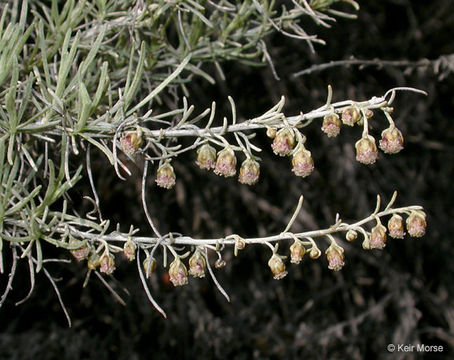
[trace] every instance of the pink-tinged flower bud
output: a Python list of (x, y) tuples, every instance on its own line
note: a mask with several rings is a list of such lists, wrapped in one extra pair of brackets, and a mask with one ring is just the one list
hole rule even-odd
[(188, 273), (186, 267), (181, 261), (179, 257), (177, 257), (170, 265), (169, 270), (169, 274), (170, 280), (173, 284), (175, 286), (182, 286), (187, 284), (188, 282)]
[(318, 247), (314, 246), (313, 246), (310, 251), (309, 254), (310, 258), (313, 259), (318, 259), (321, 255), (321, 251)]
[(100, 265), (100, 257), (96, 252), (89, 257), (87, 262), (87, 266), (89, 270), (96, 270)]
[(355, 240), (356, 240), (357, 236), (358, 235), (356, 231), (351, 229), (352, 230), (349, 230), (346, 234), (346, 240), (350, 242), (351, 242)]
[(400, 215), (396, 214), (394, 214), (390, 219), (388, 222), (388, 227), (389, 235), (393, 238), (403, 238), (405, 233), (404, 232), (404, 226), (403, 219)]
[(273, 151), (276, 155), (283, 156), (289, 155), (294, 147), (295, 143), (295, 137), (293, 131), (289, 128), (286, 127), (281, 129), (277, 132), (275, 137), (271, 146), (272, 146)]
[(409, 235), (413, 237), (421, 237), (425, 234), (426, 230), (427, 223), (426, 222), (426, 214), (422, 211), (412, 211), (409, 217), (407, 218), (406, 223), (407, 230)]
[(146, 277), (151, 277), (155, 270), (157, 265), (156, 259), (154, 258), (146, 258), (143, 262), (143, 267)]
[(302, 145), (299, 150), (294, 153), (292, 160), (292, 171), (296, 176), (305, 177), (309, 176), (313, 172), (314, 168), (314, 162), (312, 157), (311, 152), (304, 148)]
[(228, 177), (233, 177), (236, 173), (236, 164), (237, 162), (234, 151), (230, 147), (226, 147), (218, 153), (217, 159), (214, 171), (217, 175)]
[[(80, 247), (76, 249), (74, 249), (70, 251), (72, 255), (77, 261), (81, 261), (88, 258), (90, 251), (89, 247), (85, 244)], [(79, 242), (76, 240), (72, 241), (70, 241), (70, 245), (72, 243)]]
[(266, 134), (269, 138), (273, 139), (277, 136), (276, 135), (277, 132), (275, 128), (268, 127), (266, 133)]
[(207, 170), (215, 168), (216, 164), (216, 150), (215, 148), (208, 144), (203, 144), (197, 151), (197, 159), (196, 164), (202, 169), (207, 169)]
[(353, 126), (360, 118), (360, 113), (358, 109), (354, 107), (346, 107), (342, 112), (341, 118), (344, 125)]
[(391, 126), (383, 131), (381, 135), (382, 139), (379, 142), (380, 149), (384, 152), (390, 154), (394, 154), (400, 152), (403, 148), (404, 139), (400, 130), (393, 126)]
[(290, 247), (291, 259), (291, 263), (295, 264), (299, 264), (302, 260), (306, 252), (306, 250), (303, 244), (300, 240), (295, 240), (293, 244)]
[(254, 160), (250, 159), (247, 159), (241, 164), (238, 180), (240, 183), (250, 185), (254, 185), (259, 180), (260, 170), (260, 166), (258, 162)]
[(115, 268), (115, 260), (113, 255), (109, 254), (104, 254), (101, 256), (100, 263), (100, 272), (104, 273), (108, 275), (112, 274), (114, 272)]
[(135, 256), (136, 246), (132, 240), (127, 240), (129, 241), (125, 242), (123, 249), (123, 252), (125, 256), (129, 261), (133, 261), (135, 258)]
[(271, 258), (269, 259), (268, 264), (274, 276), (274, 279), (279, 280), (283, 278), (287, 275), (286, 267), (284, 262), (280, 256), (276, 254), (273, 254)]
[(174, 186), (176, 182), (176, 178), (174, 170), (171, 164), (167, 162), (166, 162), (158, 168), (157, 173), (156, 182), (158, 186), (163, 188), (170, 189)]
[(130, 156), (134, 155), (136, 153), (143, 141), (141, 133), (138, 131), (129, 131), (124, 133), (121, 137), (119, 141), (122, 149), (124, 153)]
[(328, 248), (325, 253), (329, 264), (328, 265), (329, 270), (340, 271), (345, 264), (344, 259), (344, 249), (338, 245), (334, 242), (332, 242), (330, 246)]
[(201, 252), (200, 250), (196, 250), (189, 260), (189, 274), (195, 277), (203, 278), (205, 275), (206, 261), (205, 257)]
[(324, 117), (322, 126), (321, 130), (325, 133), (326, 133), (328, 137), (336, 137), (339, 133), (341, 129), (342, 123), (340, 120), (338, 115), (334, 113), (330, 113), (332, 114), (327, 115)]
[(382, 250), (386, 245), (387, 238), (386, 235), (387, 228), (384, 226), (380, 223), (379, 223), (374, 227), (372, 228), (369, 241), (369, 245), (370, 249), (378, 249)]
[(367, 135), (356, 142), (355, 146), (356, 150), (356, 160), (364, 164), (374, 164), (378, 157), (378, 151), (375, 143), (375, 139), (371, 136)]

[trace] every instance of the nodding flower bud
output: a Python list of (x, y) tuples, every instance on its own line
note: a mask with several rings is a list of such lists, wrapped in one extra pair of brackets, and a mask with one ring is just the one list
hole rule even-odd
[(299, 151), (298, 149), (294, 154), (292, 160), (292, 171), (296, 176), (305, 177), (309, 176), (313, 172), (314, 168), (314, 162), (310, 152), (301, 144)]
[(175, 286), (182, 286), (187, 284), (188, 282), (188, 273), (186, 267), (181, 261), (179, 257), (177, 257), (170, 265), (169, 270), (169, 274), (170, 280), (173, 284)]
[(375, 163), (375, 162), (378, 157), (378, 151), (375, 143), (375, 139), (370, 135), (366, 135), (356, 142), (355, 146), (356, 150), (356, 160), (364, 164), (371, 164)]
[(203, 144), (197, 151), (197, 157), (196, 164), (202, 169), (207, 169), (207, 170), (215, 168), (216, 164), (216, 149), (210, 145), (208, 144)]
[(404, 139), (400, 130), (393, 126), (391, 126), (384, 130), (381, 134), (381, 139), (379, 142), (380, 149), (384, 152), (390, 154), (394, 154), (400, 152), (403, 148)]
[(359, 110), (355, 107), (346, 107), (342, 112), (342, 113), (341, 117), (342, 121), (345, 125), (352, 126), (360, 119), (360, 114)]
[(421, 237), (425, 234), (426, 230), (427, 223), (426, 222), (426, 214), (422, 211), (412, 211), (409, 217), (407, 218), (406, 223), (407, 230), (409, 235), (413, 237)]
[(270, 259), (269, 258), (268, 264), (274, 276), (274, 279), (279, 280), (283, 278), (287, 275), (285, 264), (283, 260), (279, 255), (275, 254), (274, 253)]
[(226, 147), (218, 153), (215, 167), (214, 172), (218, 175), (228, 177), (233, 177), (236, 173), (236, 165), (237, 161), (233, 150), (230, 147)]
[(215, 268), (219, 269), (222, 268), (226, 266), (226, 261), (221, 258), (220, 258), (216, 260), (215, 264)]
[(254, 185), (259, 180), (260, 170), (260, 166), (258, 162), (254, 160), (250, 159), (247, 159), (241, 164), (238, 180), (240, 183), (250, 185)]
[(143, 267), (146, 277), (151, 277), (155, 270), (157, 265), (156, 259), (147, 257), (143, 262)]
[(121, 137), (119, 141), (122, 149), (124, 153), (130, 156), (134, 155), (137, 151), (142, 143), (142, 136), (140, 132), (138, 131), (129, 131), (124, 133)]
[(294, 147), (295, 143), (295, 137), (293, 132), (290, 128), (286, 127), (281, 129), (277, 132), (275, 137), (271, 146), (272, 146), (273, 151), (276, 155), (283, 156), (289, 155)]
[(300, 240), (295, 240), (293, 244), (290, 247), (291, 259), (291, 263), (295, 264), (299, 264), (303, 258), (306, 252), (306, 250), (303, 244)]
[(379, 223), (374, 227), (372, 228), (369, 241), (369, 248), (372, 249), (378, 249), (382, 250), (386, 245), (387, 238), (386, 235), (387, 228), (384, 226), (380, 223)]
[(323, 120), (323, 123), (321, 129), (324, 133), (326, 133), (328, 137), (336, 137), (339, 133), (341, 129), (342, 123), (339, 118), (339, 117), (336, 113), (333, 113), (326, 115)]
[(345, 264), (344, 259), (344, 249), (338, 245), (334, 242), (332, 242), (330, 246), (328, 248), (325, 253), (328, 261), (328, 268), (331, 270), (338, 271), (342, 269), (342, 268)]
[(158, 186), (163, 188), (170, 189), (174, 186), (176, 182), (176, 178), (174, 170), (172, 166), (169, 162), (166, 162), (160, 166), (157, 171), (157, 175), (156, 180), (155, 180)]
[(313, 259), (317, 259), (321, 256), (321, 252), (319, 248), (315, 246), (313, 246), (310, 251), (309, 254), (310, 258)]
[(356, 231), (351, 229), (352, 230), (349, 230), (346, 234), (346, 240), (350, 242), (351, 242), (355, 240), (356, 240), (357, 236), (358, 235)]
[(123, 252), (125, 256), (129, 261), (133, 261), (135, 258), (135, 256), (136, 246), (132, 240), (127, 240), (129, 241), (125, 242), (123, 249)]
[(205, 257), (200, 250), (196, 250), (190, 258), (189, 261), (189, 274), (195, 277), (203, 278), (205, 275), (206, 261)]
[(394, 214), (390, 219), (388, 222), (388, 227), (389, 235), (393, 238), (403, 238), (405, 233), (404, 232), (404, 228), (403, 219), (400, 215), (396, 214)]
[(266, 133), (266, 134), (269, 138), (274, 139), (275, 137), (277, 132), (275, 128), (268, 127)]
[(88, 259), (87, 264), (88, 269), (91, 270), (96, 270), (100, 265), (100, 257), (97, 253), (93, 253)]
[(115, 260), (113, 255), (104, 253), (101, 257), (100, 260), (100, 272), (104, 273), (108, 275), (112, 274), (114, 272), (115, 268)]
[[(81, 261), (88, 258), (90, 251), (89, 247), (85, 244), (80, 247), (76, 249), (74, 249), (70, 251), (73, 256), (77, 261)], [(72, 240), (74, 241), (70, 241), (70, 245), (72, 243), (79, 242), (76, 240)]]

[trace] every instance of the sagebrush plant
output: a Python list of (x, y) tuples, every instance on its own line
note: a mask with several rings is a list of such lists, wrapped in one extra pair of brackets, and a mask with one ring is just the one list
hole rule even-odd
[[(148, 195), (154, 191), (146, 184), (153, 168), (156, 186), (172, 189), (179, 180), (173, 165), (184, 151), (194, 153), (194, 166), (227, 177), (237, 176), (240, 183), (252, 186), (260, 180), (260, 151), (274, 151), (277, 161), (288, 161), (290, 170), (298, 177), (309, 177), (316, 167), (303, 132), (307, 126), (317, 126), (330, 138), (354, 126), (362, 127), (362, 136), (355, 144), (356, 160), (366, 165), (376, 163), (379, 149), (388, 154), (398, 153), (404, 146), (404, 137), (392, 118), (392, 104), (398, 90), (425, 92), (411, 88), (395, 88), (366, 100), (332, 101), (333, 91), (328, 84), (326, 102), (317, 109), (293, 115), (284, 114), (285, 97), (266, 112), (246, 120), (239, 120), (234, 99), (229, 96), (231, 114), (216, 115), (216, 103), (200, 113), (186, 100), (190, 95), (187, 84), (197, 76), (214, 84), (213, 68), (223, 78), (222, 64), (228, 61), (241, 62), (248, 66), (268, 65), (277, 79), (266, 38), (272, 32), (305, 41), (313, 52), (313, 45), (324, 41), (305, 32), (302, 23), (309, 20), (327, 28), (339, 17), (354, 18), (359, 6), (354, 0), (245, 1), (241, 2), (188, 0), (175, 1), (43, 1), (7, 1), (1, 4), (0, 37), (0, 197), (0, 273), (10, 275), (0, 306), (11, 290), (18, 262), (28, 262), (32, 287), (21, 303), (28, 299), (34, 288), (36, 274), (42, 271), (51, 283), (70, 324), (70, 319), (54, 278), (45, 267), (48, 262), (67, 262), (69, 253), (87, 268), (86, 283), (94, 273), (119, 302), (125, 303), (107, 280), (114, 272), (120, 256), (137, 263), (138, 274), (150, 302), (166, 318), (165, 312), (153, 298), (147, 282), (158, 265), (167, 268), (170, 281), (176, 286), (188, 284), (188, 276), (202, 278), (207, 271), (220, 291), (229, 300), (228, 295), (216, 279), (214, 269), (225, 266), (223, 254), (231, 248), (236, 255), (248, 245), (265, 244), (270, 250), (269, 267), (275, 280), (286, 276), (286, 254), (278, 252), (280, 243), (290, 243), (290, 263), (299, 264), (306, 253), (313, 259), (321, 257), (323, 248), (330, 269), (338, 271), (346, 264), (342, 242), (361, 238), (363, 249), (384, 249), (388, 236), (403, 239), (405, 232), (414, 237), (424, 236), (427, 217), (419, 205), (395, 207), (396, 192), (383, 208), (379, 195), (373, 213), (352, 224), (344, 223), (338, 214), (331, 227), (295, 233), (291, 229), (303, 205), (303, 197), (295, 200), (296, 210), (282, 233), (249, 239), (234, 233), (217, 238), (199, 239), (175, 232), (162, 234), (149, 213), (155, 211)], [(141, 207), (154, 235), (146, 237), (136, 235), (140, 230), (130, 223), (130, 231), (125, 233), (102, 216), (102, 200), (97, 193), (91, 167), (91, 153), (101, 152), (122, 181), (131, 173), (126, 163), (136, 162), (142, 170)], [(93, 191), (83, 197), (93, 204), (93, 211), (80, 215), (66, 196), (85, 175)], [(254, 146), (254, 138), (262, 130), (270, 139), (270, 150)], [(373, 121), (377, 127), (386, 122), (378, 144), (369, 131)], [(50, 246), (61, 248), (62, 256), (58, 258), (46, 257), (46, 249)], [(11, 270), (4, 269), (3, 256), (11, 256)], [(220, 117), (223, 125), (213, 126)], [(192, 139), (188, 146), (183, 138)]]

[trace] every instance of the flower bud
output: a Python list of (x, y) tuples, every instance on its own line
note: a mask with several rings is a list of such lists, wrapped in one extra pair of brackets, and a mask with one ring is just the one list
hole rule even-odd
[(260, 171), (260, 167), (258, 162), (254, 160), (250, 159), (246, 159), (242, 164), (240, 168), (240, 171), (238, 181), (243, 184), (252, 185), (254, 185), (259, 179)]
[(364, 164), (371, 164), (375, 163), (375, 162), (378, 157), (378, 151), (375, 143), (375, 139), (372, 136), (368, 135), (363, 137), (355, 143), (356, 152), (356, 160)]
[(344, 249), (338, 245), (334, 242), (332, 242), (330, 246), (328, 248), (325, 253), (329, 264), (328, 265), (329, 270), (340, 271), (345, 264), (344, 259)]
[(386, 245), (387, 238), (386, 235), (387, 228), (384, 226), (380, 223), (379, 223), (374, 227), (372, 228), (369, 241), (369, 248), (372, 249), (378, 249), (382, 250)]
[(134, 155), (137, 151), (142, 143), (142, 136), (140, 132), (138, 131), (129, 131), (124, 133), (121, 137), (119, 141), (122, 149), (124, 153), (130, 156)]
[(277, 132), (275, 128), (268, 127), (266, 133), (266, 134), (269, 138), (274, 139), (275, 137)]
[(97, 253), (93, 253), (88, 259), (87, 264), (88, 269), (91, 270), (96, 270), (100, 265), (100, 257)]
[[(89, 247), (85, 244), (80, 247), (76, 249), (70, 250), (70, 251), (72, 255), (77, 261), (81, 261), (88, 258), (90, 251)], [(73, 240), (69, 242), (71, 243), (69, 244), (75, 244), (76, 242), (80, 242), (77, 240)]]
[(236, 173), (236, 165), (237, 161), (233, 150), (229, 147), (226, 147), (218, 153), (214, 172), (218, 175), (228, 177), (233, 177)]
[(358, 235), (356, 231), (351, 229), (352, 230), (349, 230), (346, 234), (346, 240), (350, 242), (351, 242), (355, 240), (356, 240), (357, 236)]
[(380, 149), (384, 152), (390, 154), (394, 154), (400, 152), (403, 148), (404, 139), (400, 130), (393, 126), (392, 126), (382, 131), (381, 135), (382, 139), (379, 142)]
[(393, 238), (403, 238), (405, 233), (404, 232), (404, 228), (403, 219), (400, 215), (396, 214), (394, 214), (390, 219), (388, 222), (388, 227), (389, 235)]
[(283, 278), (287, 275), (286, 267), (284, 262), (280, 256), (276, 254), (273, 254), (271, 258), (269, 259), (268, 264), (274, 276), (274, 279), (279, 280)]
[(330, 114), (329, 114), (324, 117), (322, 126), (321, 130), (325, 133), (326, 133), (328, 137), (336, 137), (339, 133), (341, 129), (342, 123), (339, 118), (339, 117), (336, 113), (332, 113)]
[(234, 255), (237, 256), (238, 254), (238, 250), (242, 250), (245, 248), (246, 244), (245, 240), (241, 237), (237, 235), (235, 235), (235, 236)]
[(206, 260), (204, 255), (202, 254), (200, 250), (196, 250), (190, 258), (189, 261), (189, 274), (195, 277), (203, 278), (205, 275)]
[(170, 189), (174, 186), (176, 182), (176, 178), (173, 167), (172, 166), (169, 162), (166, 162), (158, 168), (157, 173), (156, 182), (158, 186), (163, 188)]
[(321, 256), (321, 252), (319, 248), (315, 246), (313, 246), (310, 251), (309, 254), (309, 255), (311, 258), (312, 259), (317, 259)]
[(169, 274), (170, 280), (173, 284), (175, 286), (182, 286), (187, 284), (188, 282), (188, 273), (186, 267), (181, 261), (179, 257), (177, 257), (170, 265), (169, 270)]
[(197, 151), (197, 157), (196, 164), (202, 169), (207, 169), (207, 170), (215, 168), (216, 164), (216, 149), (210, 145), (208, 144), (203, 144)]
[(289, 155), (295, 144), (295, 137), (293, 132), (290, 128), (286, 127), (281, 129), (277, 132), (275, 137), (271, 146), (272, 146), (273, 151), (276, 155), (283, 156)]
[(215, 263), (215, 268), (219, 269), (225, 267), (226, 265), (226, 264), (225, 260), (221, 259), (217, 259)]
[(136, 246), (132, 240), (127, 240), (129, 241), (125, 242), (123, 249), (123, 252), (126, 257), (129, 261), (133, 261), (135, 258), (135, 256)]
[(353, 126), (360, 118), (360, 114), (359, 110), (355, 107), (346, 107), (342, 112), (341, 118), (344, 125)]
[(108, 275), (112, 274), (114, 272), (115, 268), (115, 260), (113, 255), (104, 253), (101, 257), (100, 260), (100, 272), (104, 273)]
[(410, 236), (415, 237), (422, 237), (425, 233), (427, 224), (426, 221), (426, 214), (422, 211), (412, 211), (409, 217), (407, 218), (406, 223), (407, 230)]
[(151, 277), (155, 270), (157, 265), (156, 259), (155, 258), (151, 258), (151, 260), (148, 256), (143, 262), (143, 267), (145, 274), (146, 278)]
[(305, 177), (309, 176), (313, 172), (314, 168), (314, 164), (313, 159), (311, 155), (311, 152), (304, 148), (302, 145), (299, 150), (294, 153), (292, 160), (292, 170), (296, 176)]
[(291, 259), (291, 263), (295, 264), (299, 264), (303, 258), (306, 252), (306, 250), (303, 244), (300, 240), (295, 240), (293, 244), (290, 247)]

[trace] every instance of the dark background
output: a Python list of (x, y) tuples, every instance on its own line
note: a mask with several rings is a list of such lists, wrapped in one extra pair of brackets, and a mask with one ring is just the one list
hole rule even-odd
[[(288, 276), (280, 281), (273, 280), (267, 265), (269, 249), (259, 246), (249, 246), (235, 259), (230, 251), (226, 252), (227, 267), (215, 272), (232, 299), (228, 304), (209, 279), (191, 280), (188, 287), (172, 288), (159, 267), (151, 283), (152, 291), (169, 316), (164, 321), (149, 303), (141, 287), (135, 264), (119, 263), (115, 278), (128, 288), (127, 307), (121, 307), (95, 277), (84, 290), (82, 286), (86, 271), (82, 264), (48, 267), (61, 277), (60, 288), (74, 323), (69, 329), (49, 283), (40, 274), (31, 300), (19, 307), (13, 306), (28, 290), (29, 283), (26, 263), (20, 266), (14, 289), (0, 313), (0, 359), (155, 359), (178, 358), (260, 359), (305, 358), (313, 359), (452, 358), (454, 345), (453, 268), (453, 193), (451, 185), (453, 170), (453, 103), (454, 77), (448, 67), (454, 68), (454, 61), (444, 63), (442, 79), (431, 61), (426, 67), (337, 67), (296, 78), (292, 74), (311, 65), (349, 58), (417, 61), (424, 58), (432, 60), (453, 53), (454, 6), (451, 0), (426, 1), (378, 0), (362, 1), (357, 20), (340, 19), (328, 30), (316, 28), (308, 19), (306, 28), (327, 41), (327, 46), (316, 46), (316, 55), (311, 54), (306, 44), (277, 35), (268, 38), (268, 46), (280, 81), (275, 80), (269, 67), (254, 68), (234, 63), (223, 63), (226, 81), (213, 86), (196, 79), (188, 87), (191, 93), (189, 100), (200, 112), (215, 99), (220, 114), (229, 114), (228, 94), (236, 100), (238, 113), (243, 119), (259, 115), (277, 102), (282, 94), (286, 96), (285, 114), (294, 115), (321, 106), (325, 100), (327, 83), (333, 85), (335, 102), (346, 99), (364, 100), (396, 86), (411, 86), (428, 91), (428, 96), (404, 92), (396, 96), (394, 117), (405, 138), (405, 149), (397, 155), (381, 155), (374, 166), (363, 166), (354, 160), (354, 143), (362, 135), (359, 128), (344, 129), (336, 139), (327, 139), (316, 122), (305, 131), (316, 165), (315, 173), (303, 180), (291, 174), (289, 161), (273, 155), (265, 135), (260, 133), (255, 143), (262, 147), (261, 180), (255, 187), (248, 187), (200, 170), (194, 164), (195, 154), (184, 154), (174, 163), (179, 182), (174, 190), (166, 191), (155, 188), (150, 177), (150, 208), (162, 233), (174, 231), (198, 237), (212, 237), (235, 233), (246, 237), (278, 233), (284, 229), (301, 193), (306, 197), (303, 210), (294, 226), (294, 231), (324, 228), (333, 223), (337, 211), (347, 223), (358, 220), (373, 212), (377, 193), (388, 201), (395, 189), (400, 193), (395, 206), (423, 205), (428, 216), (428, 230), (423, 238), (390, 239), (384, 251), (363, 251), (360, 242), (346, 245), (346, 265), (340, 273), (328, 270), (324, 256), (317, 261), (306, 259), (299, 265), (288, 265)], [(131, 222), (149, 234), (140, 203), (140, 162), (133, 176), (123, 183), (116, 178), (113, 169), (106, 169), (106, 162), (101, 155), (93, 165), (104, 216), (122, 224), (126, 231)], [(387, 343), (443, 345), (443, 354), (387, 354)], [(372, 134), (378, 137), (387, 124), (385, 118), (378, 114), (372, 120)], [(77, 200), (88, 191), (83, 185), (72, 193), (75, 203), (82, 212), (89, 206)], [(281, 254), (289, 250), (284, 245)]]

